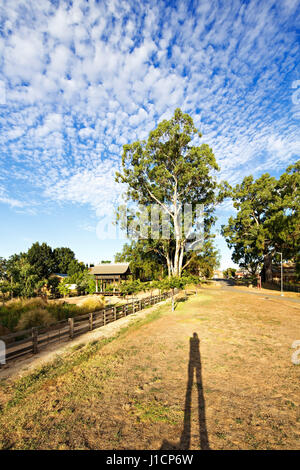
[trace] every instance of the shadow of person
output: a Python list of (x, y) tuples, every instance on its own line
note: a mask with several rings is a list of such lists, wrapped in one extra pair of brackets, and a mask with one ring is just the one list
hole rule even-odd
[(177, 444), (164, 440), (161, 447), (161, 450), (170, 450), (175, 449), (188, 450), (190, 447), (191, 437), (192, 393), (194, 381), (194, 376), (196, 376), (196, 381), (198, 401), (198, 413), (199, 435), (199, 446), (201, 450), (209, 450), (209, 443), (206, 425), (205, 404), (202, 381), (202, 371), (200, 349), (200, 341), (197, 334), (195, 331), (190, 339), (190, 345), (188, 369), (188, 378), (186, 390), (183, 428), (179, 443)]

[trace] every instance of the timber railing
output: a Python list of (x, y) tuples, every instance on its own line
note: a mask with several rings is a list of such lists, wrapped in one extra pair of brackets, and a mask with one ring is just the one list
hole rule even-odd
[(50, 326), (44, 327), (36, 327), (20, 331), (3, 336), (0, 336), (0, 340), (4, 341), (6, 349), (6, 363), (30, 353), (36, 354), (40, 351), (44, 349), (50, 344), (56, 343), (72, 339), (86, 332), (91, 331), (141, 310), (169, 298), (173, 295), (172, 291), (140, 299), (134, 299), (122, 305), (116, 306), (108, 306), (100, 310), (70, 318), (58, 322)]

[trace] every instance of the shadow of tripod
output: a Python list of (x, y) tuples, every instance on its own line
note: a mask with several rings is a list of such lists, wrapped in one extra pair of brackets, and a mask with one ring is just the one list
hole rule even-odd
[(197, 334), (195, 331), (190, 339), (190, 347), (188, 369), (188, 379), (186, 389), (183, 428), (179, 443), (177, 444), (173, 444), (166, 440), (163, 441), (161, 448), (163, 450), (179, 449), (186, 450), (190, 449), (191, 433), (191, 415), (192, 393), (194, 381), (194, 374), (196, 377), (196, 381), (198, 401), (198, 412), (199, 434), (199, 445), (201, 450), (209, 450), (209, 443), (206, 425), (205, 404), (202, 381), (202, 371), (200, 351), (200, 341)]

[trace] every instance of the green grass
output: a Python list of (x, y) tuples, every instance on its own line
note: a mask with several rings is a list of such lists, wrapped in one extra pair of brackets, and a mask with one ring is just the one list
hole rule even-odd
[(138, 420), (142, 422), (150, 422), (154, 423), (159, 422), (163, 422), (171, 424), (176, 424), (182, 420), (183, 414), (181, 410), (163, 404), (155, 401), (140, 402), (138, 401), (134, 403), (135, 410), (135, 414)]

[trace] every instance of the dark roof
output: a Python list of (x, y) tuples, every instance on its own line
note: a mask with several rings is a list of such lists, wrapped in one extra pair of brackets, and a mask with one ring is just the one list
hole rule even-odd
[(68, 277), (68, 274), (54, 273), (51, 275), (54, 276), (65, 278)]
[(115, 264), (108, 263), (104, 263), (91, 268), (90, 271), (91, 274), (118, 274), (116, 275), (128, 273), (129, 269), (129, 263), (113, 263)]

